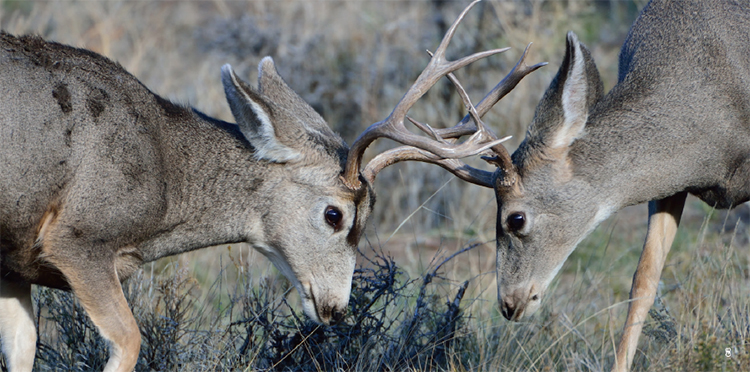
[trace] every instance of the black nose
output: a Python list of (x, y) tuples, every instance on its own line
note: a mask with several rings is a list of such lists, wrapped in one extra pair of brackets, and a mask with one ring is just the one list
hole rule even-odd
[(340, 323), (344, 318), (346, 313), (347, 312), (338, 310), (334, 310), (331, 317), (331, 325)]
[(501, 311), (503, 316), (508, 320), (512, 320), (516, 310), (512, 303), (510, 303), (506, 301), (507, 302), (503, 302), (503, 306), (501, 306)]

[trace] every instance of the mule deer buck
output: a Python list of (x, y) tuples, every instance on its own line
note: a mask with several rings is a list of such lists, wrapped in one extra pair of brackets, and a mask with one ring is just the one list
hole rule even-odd
[(257, 90), (238, 78), (228, 64), (222, 68), (222, 82), (236, 125), (217, 120), (157, 96), (114, 62), (94, 53), (29, 36), (17, 37), (0, 31), (0, 92), (2, 96), (0, 126), (0, 333), (6, 363), (12, 372), (32, 370), (36, 339), (30, 292), (32, 284), (73, 291), (111, 349), (106, 371), (132, 371), (140, 349), (140, 332), (119, 284), (144, 263), (170, 255), (219, 244), (246, 242), (267, 256), (294, 285), (300, 295), (305, 313), (314, 321), (325, 324), (342, 319), (346, 309), (355, 262), (356, 247), (375, 200), (371, 185), (376, 173), (390, 163), (421, 158), (392, 154), (360, 169), (364, 151), (375, 138), (386, 137), (419, 149), (434, 162), (448, 162), (453, 158), (473, 155), (501, 143), (481, 126), (459, 123), (454, 131), (473, 135), (460, 144), (451, 139), (459, 135), (434, 136), (435, 130), (422, 126), (433, 138), (412, 134), (403, 125), (409, 108), (442, 77), (474, 61), (507, 49), (484, 51), (452, 62), (444, 58), (446, 49), (458, 25), (473, 4), (465, 9), (447, 32), (433, 58), (387, 119), (370, 127), (349, 149), (340, 137), (332, 132), (323, 119), (284, 83), (269, 56), (260, 62)]
[(503, 316), (515, 322), (534, 313), (539, 307), (546, 288), (576, 245), (607, 217), (626, 206), (649, 202), (648, 231), (641, 258), (634, 276), (626, 324), (617, 351), (614, 370), (625, 371), (631, 366), (642, 326), (654, 300), (662, 268), (676, 232), (688, 192), (714, 207), (727, 209), (750, 200), (750, 3), (737, 1), (653, 0), (647, 5), (633, 25), (621, 51), (618, 83), (606, 96), (590, 52), (572, 32), (567, 35), (566, 52), (559, 70), (539, 103), (524, 141), (511, 157), (502, 145), (494, 147), (495, 156), (484, 158), (498, 166), (494, 174), (463, 166), (464, 179), (495, 190), (498, 205), (497, 224), (497, 267), (499, 299)]

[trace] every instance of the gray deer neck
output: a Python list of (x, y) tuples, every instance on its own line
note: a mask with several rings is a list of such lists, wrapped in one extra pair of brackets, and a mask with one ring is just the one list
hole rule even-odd
[[(620, 208), (666, 197), (686, 190), (700, 197), (709, 204), (726, 207), (725, 200), (739, 198), (721, 191), (724, 186), (716, 181), (723, 179), (727, 170), (719, 159), (728, 159), (735, 155), (720, 150), (732, 147), (723, 145), (733, 141), (730, 133), (723, 128), (723, 120), (683, 100), (670, 98), (671, 92), (681, 91), (679, 86), (659, 86), (662, 93), (634, 96), (627, 80), (618, 85), (592, 109), (586, 127), (586, 134), (574, 142), (571, 148), (570, 156), (575, 174), (593, 186), (601, 198), (607, 198), (609, 203)], [(710, 102), (712, 98), (707, 96), (704, 101)], [(713, 123), (708, 128), (704, 122)]]
[(167, 208), (160, 227), (161, 233), (156, 233), (154, 237), (142, 243), (140, 247), (146, 262), (166, 256), (211, 246), (230, 243), (245, 242), (253, 237), (248, 236), (249, 222), (260, 220), (256, 205), (265, 198), (262, 194), (268, 185), (264, 185), (272, 166), (266, 162), (255, 160), (250, 146), (242, 137), (235, 125), (218, 121), (196, 114), (193, 120), (163, 126), (162, 138), (166, 138), (164, 149), (165, 164), (174, 164), (165, 170)]

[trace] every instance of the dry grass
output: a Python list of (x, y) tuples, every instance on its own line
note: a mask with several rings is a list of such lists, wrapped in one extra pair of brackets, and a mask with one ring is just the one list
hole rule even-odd
[[(297, 306), (296, 294), (260, 254), (244, 246), (213, 248), (155, 262), (128, 283), (131, 303), (146, 336), (139, 370), (222, 370), (234, 367), (328, 370), (330, 366), (356, 370), (371, 370), (376, 360), (384, 370), (604, 370), (614, 361), (614, 346), (624, 319), (630, 282), (645, 234), (645, 207), (627, 209), (605, 223), (581, 244), (565, 265), (539, 315), (521, 324), (506, 323), (497, 310), (493, 244), (480, 245), (446, 263), (428, 285), (423, 280), (444, 258), (470, 245), (494, 240), (496, 205), (491, 191), (464, 184), (437, 167), (405, 163), (384, 171), (377, 180), (378, 201), (362, 246), (391, 253), (401, 273), (389, 288), (394, 292), (390, 305), (378, 308), (386, 323), (366, 345), (346, 344), (368, 349), (373, 359), (362, 359), (324, 345), (342, 345), (341, 329), (312, 329), (289, 309)], [(424, 49), (434, 49), (445, 27), (466, 3), (462, 1), (37, 1), (0, 1), (0, 28), (13, 33), (37, 33), (47, 38), (97, 51), (119, 62), (156, 93), (232, 122), (220, 83), (219, 66), (230, 62), (240, 74), (251, 79), (261, 57), (273, 55), (283, 77), (350, 142), (366, 126), (385, 117), (427, 61)], [(660, 301), (645, 331), (636, 361), (636, 370), (749, 370), (750, 364), (746, 342), (750, 329), (748, 291), (748, 206), (731, 214), (712, 211), (694, 200), (690, 205), (663, 276)], [(486, 1), (471, 13), (451, 46), (450, 55), (458, 56), (485, 49), (510, 45), (513, 49), (457, 73), (474, 99), (479, 98), (508, 72), (527, 43), (532, 41), (531, 62), (548, 61), (550, 65), (527, 78), (486, 117), (497, 133), (514, 134), (513, 147), (522, 139), (536, 104), (562, 59), (565, 31), (574, 30), (591, 49), (608, 90), (615, 83), (618, 48), (643, 1), (578, 1)], [(107, 351), (89, 326), (75, 326), (84, 318), (73, 300), (57, 292), (39, 291), (41, 341), (50, 347), (37, 366), (41, 370), (64, 366), (86, 370), (96, 367)], [(463, 116), (461, 103), (447, 82), (441, 82), (410, 114), (437, 127), (451, 125)], [(435, 337), (464, 283), (468, 282), (450, 343)], [(427, 311), (416, 338), (403, 335), (418, 308)], [(284, 365), (279, 356), (293, 343), (297, 354), (289, 357), (299, 364)], [(261, 328), (259, 312), (276, 328)], [(384, 141), (370, 150), (371, 154), (393, 145)], [(364, 269), (378, 269), (362, 257)], [(406, 363), (398, 355), (418, 355)], [(247, 324), (258, 326), (250, 338)], [(341, 360), (324, 359), (341, 352)], [(729, 346), (733, 358), (723, 356)], [(365, 291), (358, 300), (373, 294)]]

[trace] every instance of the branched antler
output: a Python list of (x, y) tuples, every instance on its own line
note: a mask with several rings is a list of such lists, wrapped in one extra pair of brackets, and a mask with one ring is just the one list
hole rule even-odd
[(374, 124), (368, 128), (356, 139), (349, 152), (345, 171), (342, 177), (345, 183), (349, 188), (356, 189), (360, 188), (359, 174), (362, 157), (366, 148), (377, 138), (388, 138), (404, 144), (428, 151), (440, 158), (460, 158), (478, 154), (500, 143), (499, 141), (485, 143), (483, 134), (476, 134), (463, 143), (458, 144), (441, 140), (440, 136), (436, 136), (432, 139), (412, 133), (405, 128), (404, 121), (409, 110), (435, 83), (444, 76), (477, 60), (508, 50), (510, 48), (495, 49), (474, 54), (455, 61), (446, 60), (445, 52), (459, 24), (468, 12), (479, 0), (475, 0), (458, 17), (448, 30), (427, 66), (405, 94), (391, 113), (385, 120)]
[[(508, 75), (502, 80), (475, 106), (471, 102), (464, 88), (452, 73), (446, 75), (456, 87), (469, 113), (454, 127), (442, 129), (435, 129), (409, 118), (412, 123), (442, 143), (452, 143), (458, 138), (464, 135), (473, 134), (469, 140), (475, 143), (488, 143), (493, 144), (491, 150), (494, 154), (490, 157), (482, 157), (487, 161), (498, 166), (502, 172), (502, 177), (501, 181), (504, 186), (511, 186), (516, 178), (516, 172), (507, 149), (500, 143), (510, 138), (497, 139), (496, 135), (486, 128), (481, 119), (496, 103), (506, 95), (526, 76), (547, 63), (540, 63), (529, 67), (525, 62), (531, 42), (526, 48), (517, 63)], [(471, 167), (456, 159), (445, 157), (425, 149), (412, 146), (402, 146), (387, 151), (380, 154), (370, 161), (362, 172), (365, 179), (372, 183), (377, 173), (385, 167), (401, 161), (410, 160), (432, 163), (440, 166), (452, 173), (462, 180), (483, 186), (492, 188), (493, 173)]]

